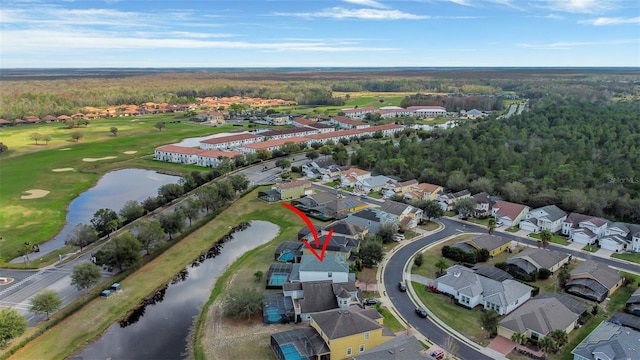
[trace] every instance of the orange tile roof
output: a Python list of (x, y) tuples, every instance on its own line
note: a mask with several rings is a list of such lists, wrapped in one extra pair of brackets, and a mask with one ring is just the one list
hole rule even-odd
[(310, 141), (308, 137), (291, 137), (289, 138), (285, 138), (265, 141), (244, 145), (244, 147), (254, 149), (263, 149), (276, 146), (281, 146), (287, 143), (297, 143)]
[(221, 144), (229, 142), (244, 140), (251, 139), (255, 139), (259, 137), (255, 135), (247, 133), (241, 133), (243, 134), (239, 134), (219, 137), (212, 138), (205, 140), (201, 141), (202, 143), (211, 144)]

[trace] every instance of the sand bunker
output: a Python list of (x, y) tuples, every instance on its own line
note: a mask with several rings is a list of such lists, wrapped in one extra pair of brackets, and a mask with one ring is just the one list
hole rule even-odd
[(126, 151), (123, 153), (128, 155), (137, 153), (137, 151)]
[(60, 168), (52, 169), (53, 172), (60, 172), (75, 171), (75, 169), (71, 167), (66, 167), (68, 168)]
[(70, 148), (63, 148), (59, 149), (59, 151), (67, 151), (72, 149)]
[(23, 195), (22, 194), (21, 199), (32, 199), (41, 198), (49, 194), (50, 191), (39, 189), (31, 189), (24, 192), (28, 194), (29, 195)]
[(96, 158), (83, 158), (82, 161), (87, 162), (93, 162), (103, 160), (113, 159), (118, 158), (115, 156), (106, 156), (108, 157)]

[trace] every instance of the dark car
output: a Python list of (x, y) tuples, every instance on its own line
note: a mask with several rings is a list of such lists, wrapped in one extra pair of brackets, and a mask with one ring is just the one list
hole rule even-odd
[(365, 299), (364, 302), (365, 305), (376, 305), (379, 301), (378, 299), (372, 298), (367, 298), (369, 299)]
[(403, 292), (406, 292), (407, 289), (404, 281), (400, 281), (398, 285), (399, 290)]
[(427, 317), (427, 310), (423, 308), (416, 308), (415, 311), (420, 317), (425, 318)]

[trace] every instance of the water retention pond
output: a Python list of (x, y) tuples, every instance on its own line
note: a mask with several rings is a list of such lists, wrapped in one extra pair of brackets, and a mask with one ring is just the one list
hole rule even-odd
[[(278, 226), (264, 221), (252, 221), (234, 228), (214, 246), (199, 256), (188, 266), (177, 274), (172, 281), (146, 299), (123, 320), (110, 326), (103, 336), (70, 359), (180, 359), (186, 356), (187, 339), (195, 317), (199, 315), (202, 306), (210, 296), (213, 285), (225, 269), (246, 252), (273, 239), (278, 233)], [(104, 301), (111, 300), (107, 297)]]

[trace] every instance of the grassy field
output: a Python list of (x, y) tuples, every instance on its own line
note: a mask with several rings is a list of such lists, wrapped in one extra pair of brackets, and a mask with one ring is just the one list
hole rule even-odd
[[(10, 152), (0, 156), (1, 169), (0, 216), (0, 234), (4, 237), (0, 254), (5, 261), (18, 255), (27, 240), (32, 244), (45, 242), (57, 234), (65, 223), (66, 209), (71, 201), (94, 184), (103, 173), (120, 168), (144, 168), (182, 173), (203, 168), (155, 162), (150, 158), (155, 147), (190, 137), (200, 136), (238, 129), (230, 125), (215, 128), (188, 123), (167, 123), (174, 117), (166, 115), (154, 115), (129, 119), (97, 120), (87, 127), (79, 129), (85, 133), (85, 138), (77, 143), (70, 141), (69, 133), (76, 130), (64, 129), (61, 124), (28, 125), (5, 128), (0, 133), (0, 140), (9, 146)], [(29, 137), (32, 132), (51, 135), (52, 139), (48, 145), (35, 145)], [(24, 192), (31, 189), (41, 189), (51, 192), (44, 197), (35, 199), (20, 199)], [(159, 132), (153, 125), (161, 120), (167, 122), (166, 128)], [(92, 162), (83, 161), (84, 158), (103, 158), (112, 156), (116, 158)], [(118, 136), (114, 136), (108, 130), (113, 126), (118, 127)], [(74, 171), (56, 172), (52, 170), (72, 167)]]

